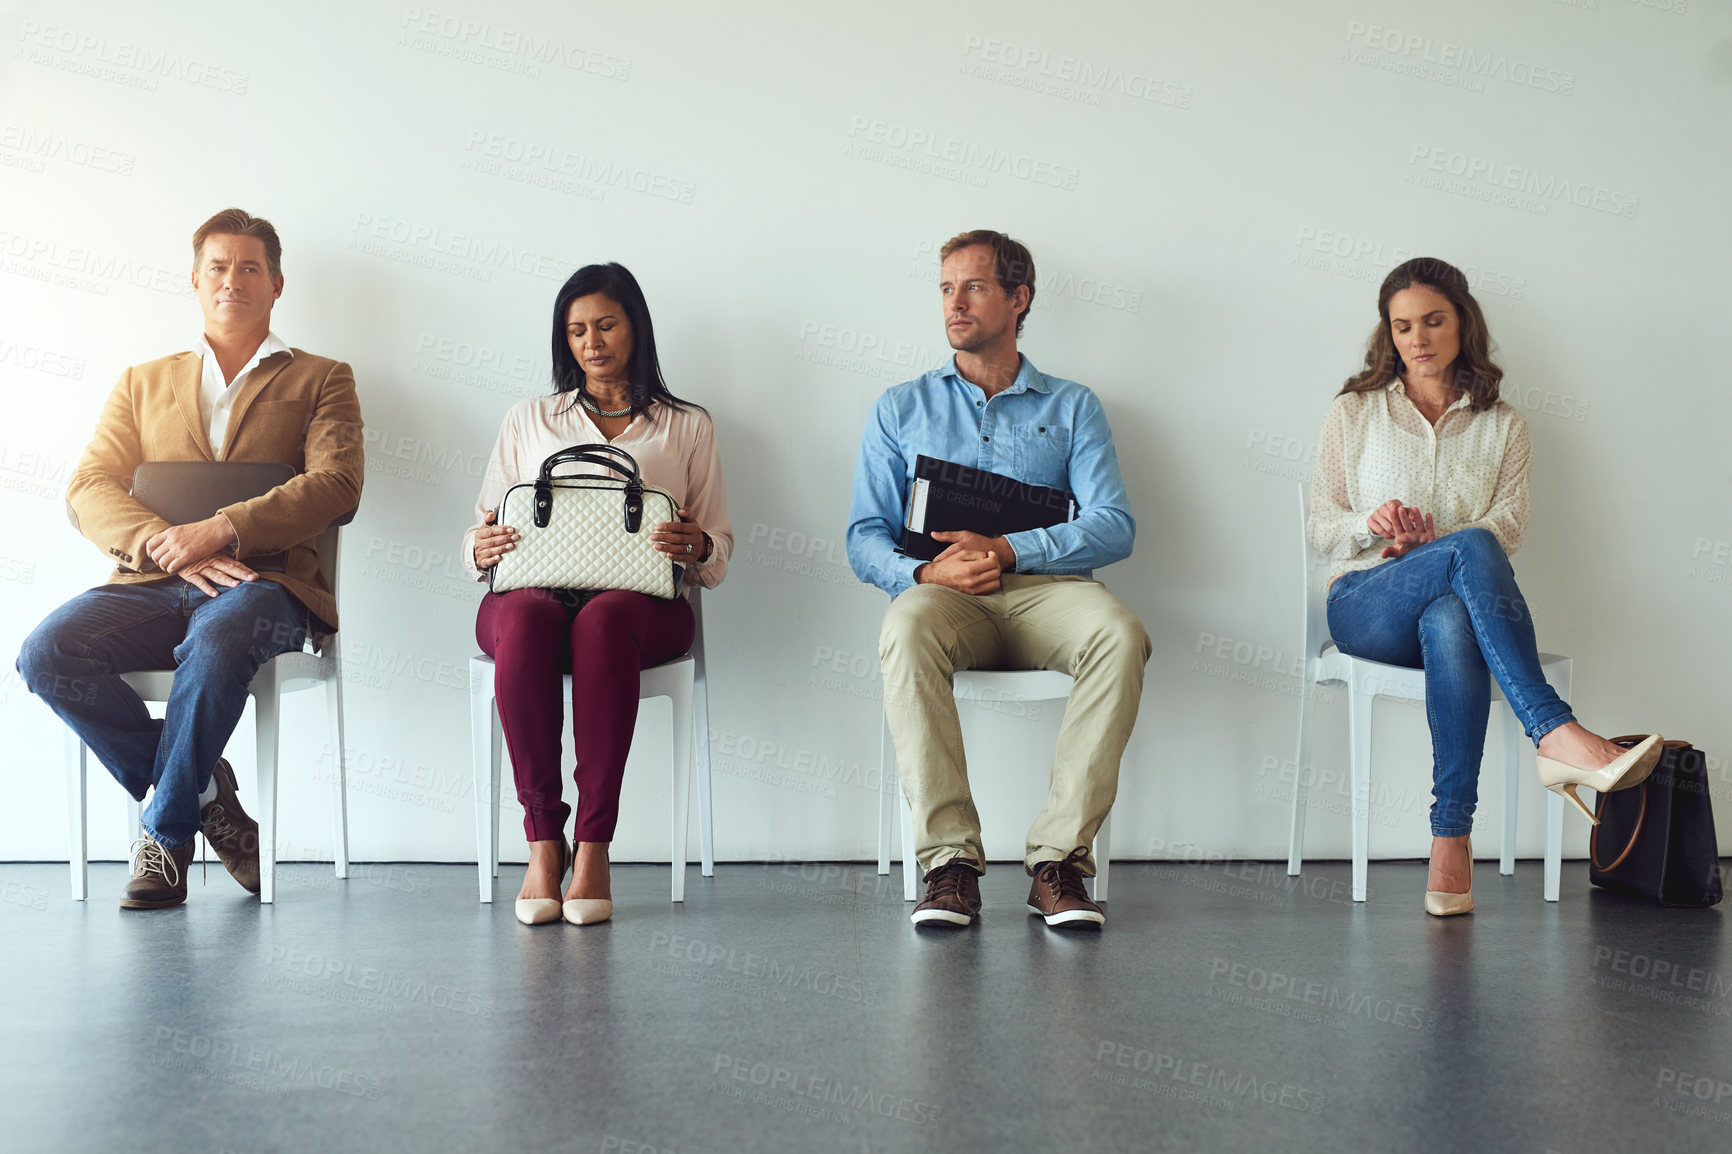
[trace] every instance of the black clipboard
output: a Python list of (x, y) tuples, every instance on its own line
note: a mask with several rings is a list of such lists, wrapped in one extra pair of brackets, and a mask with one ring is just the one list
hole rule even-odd
[(993, 538), (1074, 521), (1078, 505), (1070, 490), (1027, 484), (1005, 475), (919, 454), (909, 489), (900, 554), (929, 562), (949, 546), (929, 536), (934, 531), (969, 531)]

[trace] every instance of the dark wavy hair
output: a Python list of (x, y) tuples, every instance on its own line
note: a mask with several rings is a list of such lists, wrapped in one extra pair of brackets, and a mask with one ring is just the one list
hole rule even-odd
[(662, 378), (652, 322), (645, 297), (635, 277), (619, 262), (584, 266), (575, 272), (559, 290), (553, 310), (551, 352), (555, 394), (573, 393), (573, 404), (578, 404), (578, 396), (587, 396), (586, 376), (570, 348), (566, 332), (568, 310), (572, 302), (584, 296), (601, 293), (620, 303), (630, 324), (634, 340), (633, 352), (626, 369), (631, 392), (631, 417), (643, 414), (654, 420), (647, 410), (657, 402), (676, 410), (701, 407), (672, 395)]
[(1492, 344), (1481, 307), (1471, 293), (1466, 276), (1454, 266), (1437, 258), (1422, 257), (1408, 260), (1391, 271), (1382, 282), (1378, 296), (1379, 323), (1368, 341), (1363, 369), (1345, 382), (1339, 394), (1377, 391), (1405, 374), (1407, 366), (1396, 350), (1390, 329), (1389, 302), (1394, 294), (1416, 285), (1430, 288), (1444, 295), (1454, 308), (1458, 319), (1460, 350), (1453, 365), (1452, 384), (1469, 396), (1472, 410), (1484, 410), (1497, 403), (1503, 370), (1492, 359)]

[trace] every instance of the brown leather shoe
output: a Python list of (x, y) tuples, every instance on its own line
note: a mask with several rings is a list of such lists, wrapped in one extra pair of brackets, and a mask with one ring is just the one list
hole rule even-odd
[(961, 926), (968, 926), (981, 907), (978, 883), (978, 867), (971, 858), (956, 857), (925, 875), (926, 889), (924, 897), (914, 908), (910, 919), (916, 925)]
[(239, 802), (234, 772), (226, 759), (219, 758), (213, 771), (213, 779), (217, 787), (217, 797), (201, 809), (200, 828), (208, 846), (216, 850), (220, 860), (237, 882), (254, 895), (261, 891), (258, 824), (245, 813)]
[(193, 843), (190, 838), (182, 847), (166, 848), (146, 834), (142, 834), (132, 847), (132, 875), (124, 890), (120, 903), (122, 909), (150, 909), (165, 908), (183, 904), (187, 896), (187, 869), (192, 858)]
[(1042, 916), (1049, 926), (1077, 925), (1087, 928), (1104, 926), (1104, 911), (1090, 899), (1084, 886), (1084, 875), (1076, 863), (1088, 857), (1088, 847), (1079, 847), (1063, 860), (1043, 862), (1035, 868), (1031, 892), (1027, 903), (1031, 912)]

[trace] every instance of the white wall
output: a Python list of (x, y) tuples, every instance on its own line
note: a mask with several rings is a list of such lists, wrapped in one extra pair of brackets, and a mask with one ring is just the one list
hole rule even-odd
[[(544, 387), (551, 298), (577, 264), (617, 258), (635, 270), (650, 296), (670, 385), (715, 412), (740, 544), (730, 579), (708, 602), (719, 855), (866, 858), (873, 853), (878, 722), (875, 643), (883, 596), (853, 580), (841, 549), (858, 427), (878, 392), (942, 359), (935, 245), (964, 227), (1001, 227), (1032, 246), (1041, 280), (1023, 348), (1040, 367), (1094, 387), (1111, 416), (1140, 528), (1136, 556), (1101, 575), (1145, 620), (1155, 643), (1141, 719), (1124, 767), (1115, 846), (1121, 856), (1285, 854), (1298, 625), (1295, 492), (1332, 393), (1360, 360), (1382, 274), (1406, 255), (1434, 254), (1476, 271), (1512, 398), (1527, 414), (1535, 443), (1534, 516), (1516, 566), (1547, 649), (1576, 656), (1578, 714), (1604, 733), (1659, 729), (1709, 750), (1716, 802), (1732, 807), (1732, 725), (1725, 707), (1732, 614), (1732, 474), (1725, 352), (1732, 8), (1718, 0), (1481, 0), (1449, 6), (1357, 0), (955, 5), (883, 0), (845, 12), (799, 3), (584, 5), (450, 0), (449, 6), (313, 3), (255, 11), (210, 4), (0, 3), (0, 520), (0, 718), (5, 748), (0, 857), (48, 860), (65, 854), (59, 725), (9, 668), (20, 641), (48, 611), (107, 570), (62, 515), (64, 482), (120, 369), (189, 346), (201, 319), (185, 284), (190, 230), (231, 203), (272, 218), (285, 238), (286, 289), (275, 326), (290, 342), (353, 364), (370, 436), (365, 500), (344, 544), (352, 846), (360, 859), (472, 858), (465, 674), (477, 596), (452, 559), (504, 408)], [(1018, 857), (1058, 711), (1026, 719), (964, 711), (992, 855)], [(1421, 709), (1379, 706), (1376, 856), (1426, 853), (1430, 753)], [(329, 856), (323, 704), (315, 692), (289, 704), (280, 832), (288, 857)], [(630, 768), (616, 858), (666, 855), (666, 706), (648, 707)], [(1347, 854), (1346, 792), (1322, 791), (1310, 820), (1312, 856)], [(97, 851), (122, 852), (120, 790), (98, 779), (92, 808)], [(1344, 771), (1344, 703), (1320, 709), (1319, 772)], [(1538, 856), (1542, 794), (1525, 762), (1520, 852)], [(1496, 767), (1483, 775), (1482, 842), (1495, 840), (1501, 795)], [(1567, 193), (1493, 200), (1501, 180)], [(231, 750), (250, 793), (250, 719)], [(1586, 823), (1567, 817), (1568, 853), (1585, 850)]]

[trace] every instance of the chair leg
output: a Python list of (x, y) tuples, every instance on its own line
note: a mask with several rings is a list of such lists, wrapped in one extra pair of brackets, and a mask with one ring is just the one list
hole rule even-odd
[(688, 688), (683, 686), (669, 697), (673, 727), (672, 753), (673, 805), (671, 837), (671, 900), (675, 903), (684, 901), (691, 784), (694, 773), (694, 747), (692, 723), (692, 702)]
[(128, 843), (138, 838), (142, 833), (142, 812), (145, 802), (127, 796), (128, 823), (127, 832)]
[(69, 727), (64, 730), (63, 744), (69, 842), (70, 887), (72, 900), (83, 901), (87, 899), (88, 861), (87, 788), (87, 749), (79, 737)]
[(714, 877), (715, 864), (712, 797), (708, 724), (707, 681), (703, 664), (699, 662), (694, 665), (693, 699), (693, 729), (695, 744), (694, 751), (700, 839), (701, 877)]
[[(1546, 802), (1546, 827), (1544, 881), (1544, 900), (1550, 902), (1559, 901), (1561, 884), (1561, 862), (1564, 803), (1560, 795), (1544, 790)], [(1566, 659), (1560, 662), (1555, 672), (1554, 688), (1565, 701), (1570, 700), (1573, 688), (1573, 659)]]
[(1561, 883), (1561, 861), (1564, 802), (1559, 795), (1546, 790), (1546, 832), (1544, 874), (1544, 901), (1555, 902), (1559, 900)]
[(347, 879), (349, 875), (349, 851), (347, 825), (345, 720), (343, 708), (342, 669), (339, 639), (333, 635), (326, 643), (328, 650), (325, 684), (327, 717), (335, 752), (335, 766), (333, 802), (334, 869), (336, 878)]
[(1349, 701), (1351, 800), (1352, 810), (1352, 900), (1359, 903), (1366, 900), (1368, 863), (1370, 774), (1372, 745), (1372, 718), (1375, 698), (1350, 680)]
[(492, 863), (495, 857), (496, 805), (499, 759), (495, 728), (492, 665), (472, 660), (470, 674), (470, 718), (475, 830), (477, 841), (477, 864), (480, 902), (489, 903), (493, 900)]
[(901, 850), (904, 879), (904, 901), (916, 901), (917, 890), (921, 877), (921, 872), (915, 850), (915, 841), (911, 806), (905, 803), (900, 806), (901, 812), (901, 831), (902, 843)]
[(1111, 853), (1110, 842), (1112, 817), (1110, 811), (1098, 829), (1094, 842), (1093, 852), (1096, 874), (1092, 882), (1092, 899), (1098, 903), (1105, 903), (1108, 899), (1108, 879)]
[(878, 818), (878, 875), (889, 875), (891, 855), (892, 828), (896, 820), (895, 809), (900, 801), (900, 787), (896, 772), (894, 748), (886, 717), (881, 719), (881, 749)]
[(1289, 855), (1287, 873), (1290, 877), (1300, 875), (1302, 867), (1304, 836), (1308, 797), (1308, 778), (1312, 729), (1311, 707), (1315, 700), (1315, 684), (1307, 677), (1302, 679), (1298, 711), (1298, 731), (1296, 740), (1295, 769), (1292, 788)]
[(489, 797), (490, 813), (490, 844), (491, 848), (490, 877), (497, 879), (500, 872), (500, 847), (499, 828), (502, 799), (502, 767), (505, 753), (502, 723), (495, 706), (492, 718), (491, 731), (491, 785)]
[(1500, 875), (1509, 876), (1514, 874), (1521, 757), (1519, 739), (1523, 732), (1519, 721), (1511, 708), (1501, 720), (1504, 774), (1504, 809), (1501, 834)]
[[(276, 862), (277, 779), (279, 740), (280, 687), (273, 675), (254, 681), (255, 720), (257, 744), (257, 776), (260, 813), (259, 827), (260, 901), (264, 904), (274, 903), (274, 874)], [(275, 664), (265, 666), (274, 673)]]

